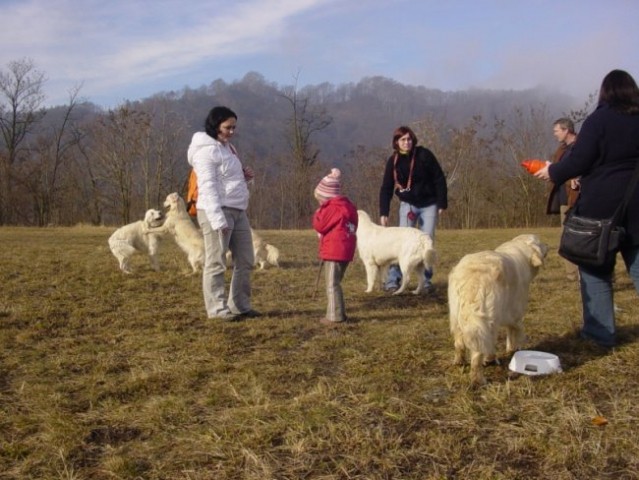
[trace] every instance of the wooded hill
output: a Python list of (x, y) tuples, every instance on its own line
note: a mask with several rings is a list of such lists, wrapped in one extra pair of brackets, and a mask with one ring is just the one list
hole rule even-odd
[[(547, 225), (556, 220), (545, 215), (547, 185), (530, 177), (518, 164), (526, 157), (549, 158), (556, 147), (551, 124), (559, 116), (570, 116), (579, 123), (592, 105), (592, 99), (577, 99), (543, 89), (516, 91), (471, 90), (450, 92), (403, 84), (384, 77), (363, 78), (359, 83), (279, 86), (253, 71), (231, 84), (219, 79), (199, 87), (159, 93), (145, 99), (130, 101), (108, 111), (81, 100), (79, 90), (70, 95), (68, 104), (45, 110), (26, 100), (42, 94), (44, 84), (30, 97), (12, 87), (19, 75), (35, 75), (34, 66), (4, 74), (0, 103), (3, 139), (0, 148), (4, 181), (0, 182), (0, 224), (69, 225), (84, 223), (116, 225), (140, 219), (147, 208), (160, 208), (167, 193), (182, 191), (188, 170), (185, 153), (193, 132), (201, 130), (208, 111), (215, 105), (227, 105), (238, 114), (238, 129), (234, 142), (244, 163), (253, 166), (257, 174), (249, 213), (255, 229), (309, 228), (313, 208), (312, 189), (332, 165), (342, 167), (346, 193), (376, 219), (378, 191), (393, 132), (398, 125), (411, 125), (421, 142), (434, 152), (448, 176), (450, 206), (441, 226), (445, 228), (505, 227)], [(11, 129), (13, 117), (26, 126), (22, 137)], [(12, 109), (13, 96), (23, 99), (18, 109)]]

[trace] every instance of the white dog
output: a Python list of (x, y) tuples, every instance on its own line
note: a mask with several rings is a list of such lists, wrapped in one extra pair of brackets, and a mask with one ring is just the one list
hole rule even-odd
[(431, 237), (415, 228), (409, 227), (383, 227), (372, 222), (369, 215), (362, 210), (358, 210), (359, 222), (357, 233), (357, 245), (358, 253), (365, 267), (367, 275), (367, 293), (372, 291), (378, 273), (381, 268), (381, 278), (382, 280), (391, 264), (398, 264), (403, 274), (401, 286), (393, 294), (400, 294), (407, 288), (411, 272), (417, 273), (418, 285), (414, 293), (418, 294), (423, 291), (425, 281), (424, 271), (433, 267), (436, 257)]
[(277, 248), (263, 240), (261, 236), (251, 228), (255, 260), (255, 266), (259, 265), (259, 269), (264, 269), (267, 264), (277, 267), (279, 267), (279, 259), (280, 253)]
[(161, 227), (164, 221), (165, 217), (161, 211), (153, 209), (149, 209), (145, 214), (144, 219), (122, 226), (113, 233), (108, 240), (109, 247), (119, 263), (119, 268), (125, 273), (133, 273), (129, 263), (130, 259), (136, 252), (140, 252), (148, 254), (152, 268), (156, 271), (160, 271), (159, 261), (157, 255), (162, 233), (148, 233), (151, 228), (157, 227)]
[(497, 335), (499, 327), (507, 327), (507, 350), (509, 354), (520, 348), (526, 338), (523, 328), (523, 318), (527, 308), (530, 284), (543, 264), (548, 248), (536, 235), (527, 234), (519, 236), (501, 245), (493, 251), (483, 251), (464, 256), (452, 270), (449, 276), (448, 294), (451, 332), (454, 338), (455, 356), (455, 364), (464, 364), (466, 351), (470, 351), (471, 367), (471, 380), (476, 386), (485, 383), (482, 368), (484, 364), (495, 360)]
[[(263, 270), (267, 264), (277, 267), (279, 267), (279, 258), (280, 254), (279, 249), (270, 244), (266, 243), (258, 233), (251, 229), (253, 244), (255, 262), (255, 266), (259, 265), (259, 269)], [(229, 250), (226, 254), (226, 262), (229, 267), (233, 265), (232, 254)]]
[(170, 208), (166, 214), (166, 219), (161, 227), (149, 230), (155, 233), (170, 233), (174, 238), (178, 246), (186, 253), (194, 275), (203, 268), (204, 262), (204, 242), (201, 230), (196, 227), (186, 209), (185, 201), (175, 192), (170, 194), (165, 198), (164, 206)]

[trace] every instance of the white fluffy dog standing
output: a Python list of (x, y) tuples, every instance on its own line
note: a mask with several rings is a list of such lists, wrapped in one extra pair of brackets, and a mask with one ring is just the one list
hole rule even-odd
[(170, 208), (166, 214), (166, 219), (161, 227), (150, 231), (157, 233), (165, 232), (171, 234), (182, 251), (186, 253), (194, 275), (203, 268), (204, 262), (204, 242), (201, 230), (196, 227), (186, 209), (186, 205), (184, 201), (177, 192), (168, 194), (165, 200), (164, 206)]
[[(276, 267), (279, 267), (279, 259), (280, 253), (278, 249), (272, 245), (265, 242), (259, 234), (255, 230), (251, 229), (255, 261), (254, 265), (257, 266), (262, 270), (269, 264)], [(229, 267), (233, 265), (232, 256), (231, 252), (227, 250), (226, 257), (226, 262)]]
[(524, 234), (504, 243), (492, 251), (483, 251), (464, 256), (449, 274), (448, 294), (451, 332), (454, 338), (455, 356), (455, 364), (465, 364), (466, 351), (470, 352), (471, 368), (471, 381), (476, 385), (484, 384), (483, 365), (495, 360), (498, 329), (504, 326), (507, 330), (507, 350), (509, 354), (520, 348), (526, 338), (523, 327), (523, 318), (527, 308), (530, 284), (543, 264), (548, 248), (535, 234)]
[(119, 228), (112, 234), (108, 240), (109, 247), (119, 263), (119, 268), (125, 273), (132, 273), (130, 262), (131, 257), (137, 252), (146, 253), (149, 257), (152, 268), (156, 271), (160, 271), (159, 261), (157, 255), (162, 233), (149, 233), (150, 229), (162, 226), (165, 218), (164, 214), (160, 211), (155, 209), (149, 209), (146, 212), (143, 220), (137, 221), (123, 226)]
[(415, 228), (409, 227), (383, 227), (372, 222), (369, 215), (362, 210), (358, 210), (359, 222), (357, 233), (357, 245), (358, 253), (365, 267), (367, 275), (367, 287), (366, 292), (371, 292), (380, 269), (383, 278), (391, 264), (398, 264), (403, 274), (401, 286), (392, 294), (396, 295), (401, 293), (407, 288), (411, 272), (417, 274), (418, 286), (413, 293), (418, 294), (423, 291), (425, 281), (424, 271), (433, 267), (436, 257), (431, 237)]

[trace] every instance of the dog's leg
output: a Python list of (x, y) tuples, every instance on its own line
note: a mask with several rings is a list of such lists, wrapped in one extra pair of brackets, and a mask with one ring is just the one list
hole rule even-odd
[(402, 272), (402, 279), (400, 287), (394, 292), (393, 291), (393, 295), (397, 295), (400, 294), (405, 291), (409, 283), (410, 277), (410, 268), (407, 267), (409, 266), (404, 266), (400, 264), (400, 268)]
[(496, 352), (498, 336), (498, 331), (495, 327), (490, 335), (488, 339), (489, 343), (485, 347), (489, 353), (485, 354), (484, 355), (483, 365), (485, 366), (493, 364), (498, 366), (500, 363), (496, 356)]
[(418, 283), (417, 288), (412, 292), (416, 295), (422, 293), (424, 289), (425, 281), (425, 269), (423, 268), (418, 268), (417, 267), (416, 272), (418, 279)]
[(150, 260), (151, 266), (154, 271), (159, 272), (160, 270), (159, 259), (157, 255), (158, 253), (158, 238), (154, 235), (149, 237), (148, 242), (148, 255)]
[(461, 332), (454, 332), (454, 346), (455, 350), (454, 365), (463, 365), (466, 363), (465, 350), (465, 346), (461, 337)]
[(364, 292), (368, 293), (372, 292), (374, 287), (376, 277), (378, 273), (379, 267), (375, 264), (371, 262), (364, 263), (367, 276), (367, 288)]
[(202, 261), (200, 254), (196, 251), (192, 251), (188, 254), (187, 258), (190, 265), (192, 269), (193, 270), (186, 275), (192, 276), (197, 274)]
[(509, 355), (520, 349), (522, 345), (526, 342), (526, 336), (523, 327), (522, 320), (520, 319), (512, 325), (507, 326), (506, 348)]
[(122, 257), (120, 261), (120, 267), (121, 271), (127, 274), (129, 274), (133, 273), (132, 269), (130, 267), (129, 263), (130, 257)]
[(391, 264), (385, 264), (380, 267), (379, 268), (379, 284), (380, 290), (384, 290), (385, 283), (388, 276), (390, 265)]
[(116, 241), (111, 247), (112, 252), (118, 261), (120, 270), (125, 273), (132, 273), (132, 270), (129, 265), (130, 258), (134, 255), (137, 250), (132, 246), (122, 241)]
[(142, 229), (144, 235), (156, 234), (163, 235), (167, 233), (171, 230), (169, 226), (166, 222), (164, 225), (157, 227), (150, 227), (146, 225), (143, 226)]
[(471, 367), (470, 371), (471, 383), (475, 386), (480, 386), (485, 384), (486, 382), (483, 372), (484, 355), (479, 352), (473, 351), (471, 354)]

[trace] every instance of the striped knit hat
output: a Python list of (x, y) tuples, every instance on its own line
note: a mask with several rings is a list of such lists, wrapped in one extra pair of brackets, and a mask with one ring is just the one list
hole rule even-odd
[(341, 195), (341, 181), (340, 183), (341, 174), (340, 170), (336, 168), (332, 168), (331, 173), (324, 177), (319, 183), (316, 188), (314, 192), (316, 196), (320, 196), (326, 198), (330, 198)]

